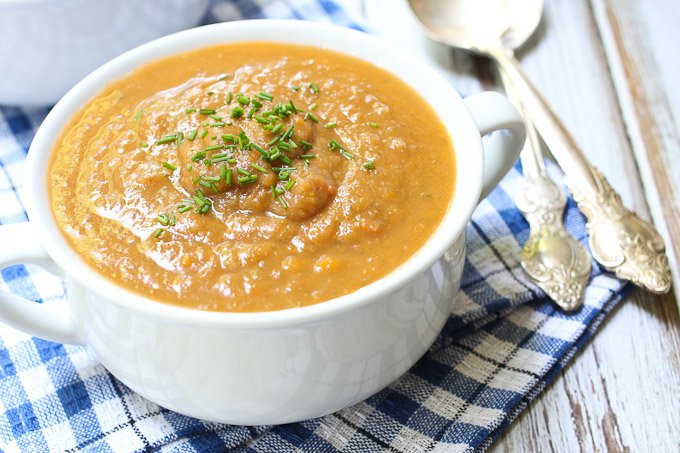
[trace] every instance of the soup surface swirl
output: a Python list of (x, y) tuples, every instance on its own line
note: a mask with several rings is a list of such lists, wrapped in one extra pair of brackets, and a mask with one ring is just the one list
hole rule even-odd
[(455, 164), (449, 134), (430, 106), (415, 91), (392, 74), (360, 60), (319, 48), (262, 42), (251, 42), (207, 47), (155, 61), (109, 85), (68, 123), (52, 154), (48, 182), (52, 207), (57, 223), (72, 247), (95, 269), (118, 284), (161, 302), (211, 311), (269, 311), (313, 304), (346, 294), (378, 279), (406, 261), (432, 234), (443, 217), (453, 195)]

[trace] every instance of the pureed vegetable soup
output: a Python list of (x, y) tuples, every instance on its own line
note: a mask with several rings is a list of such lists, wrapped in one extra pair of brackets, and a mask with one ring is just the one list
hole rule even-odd
[(361, 60), (319, 48), (263, 42), (252, 42), (208, 47), (156, 61), (111, 84), (76, 115), (58, 140), (50, 162), (49, 181), (51, 203), (58, 225), (73, 248), (95, 269), (118, 284), (159, 301), (197, 309), (219, 311), (269, 311), (312, 304), (347, 294), (383, 276), (408, 259), (436, 229), (452, 198), (455, 174), (452, 144), (443, 124), (423, 98), (393, 75)]

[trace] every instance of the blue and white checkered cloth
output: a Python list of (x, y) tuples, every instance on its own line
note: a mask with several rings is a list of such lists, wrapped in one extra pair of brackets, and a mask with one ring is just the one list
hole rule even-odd
[[(574, 314), (562, 314), (522, 272), (518, 259), (522, 244), (528, 239), (529, 227), (510, 198), (520, 179), (519, 169), (514, 169), (476, 211), (467, 231), (467, 257), (461, 291), (453, 314), (433, 347), (409, 372), (390, 387), (359, 404), (322, 418), (281, 426), (242, 427), (203, 422), (167, 410), (136, 395), (108, 373), (87, 348), (61, 345), (32, 337), (0, 324), (0, 450), (5, 451), (221, 451), (229, 449), (255, 451), (366, 451), (385, 450), (399, 452), (484, 450), (559, 372), (576, 351), (586, 343), (604, 317), (630, 288), (593, 264), (593, 277), (586, 293), (584, 307)], [(0, 107), (0, 224), (27, 220), (20, 198), (23, 185), (23, 161), (35, 131), (49, 110)], [(337, 5), (327, 0), (243, 0), (214, 3), (206, 22), (251, 18), (291, 18), (326, 21), (357, 27)], [(64, 297), (61, 282), (40, 268), (20, 265), (1, 270), (0, 290), (11, 291), (40, 302)], [(584, 220), (570, 198), (565, 218), (568, 230), (585, 242)]]

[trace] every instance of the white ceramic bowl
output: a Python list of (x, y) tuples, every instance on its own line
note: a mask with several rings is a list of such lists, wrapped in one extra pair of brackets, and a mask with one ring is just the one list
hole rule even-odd
[(102, 64), (129, 49), (162, 36), (195, 26), (204, 15), (210, 0), (155, 0), (151, 1), (129, 0), (0, 0), (0, 60), (2, 67), (0, 74), (0, 104), (45, 105), (54, 103), (81, 79)]
[[(17, 263), (41, 263), (63, 271), (67, 285), (67, 301), (45, 304), (31, 303), (17, 296), (0, 293), (0, 316), (6, 321), (32, 334), (53, 340), (88, 345), (107, 369), (133, 390), (167, 408), (202, 419), (235, 424), (266, 424), (292, 422), (324, 415), (360, 401), (382, 389), (410, 368), (427, 351), (448, 318), (460, 283), (465, 251), (465, 228), (480, 197), (493, 187), (516, 159), (525, 135), (521, 118), (504, 97), (496, 93), (485, 93), (463, 100), (438, 72), (378, 39), (356, 31), (326, 25), (288, 21), (244, 21), (207, 26), (165, 37), (126, 53), (98, 69), (72, 89), (49, 113), (32, 143), (27, 163), (26, 201), (31, 222), (0, 227), (0, 268)], [(312, 306), (263, 313), (219, 313), (194, 310), (159, 303), (128, 291), (92, 270), (68, 245), (52, 218), (46, 187), (48, 157), (62, 128), (73, 114), (107, 84), (149, 61), (211, 44), (250, 40), (267, 40), (292, 43), (311, 43), (353, 55), (390, 70), (416, 89), (433, 105), (451, 134), (458, 168), (454, 199), (437, 231), (411, 259), (383, 278), (351, 294)], [(506, 129), (485, 142), (485, 150), (479, 135)]]

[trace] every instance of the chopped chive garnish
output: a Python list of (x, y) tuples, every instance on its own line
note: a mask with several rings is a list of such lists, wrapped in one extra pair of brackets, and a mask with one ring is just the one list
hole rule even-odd
[(171, 171), (175, 171), (176, 169), (176, 167), (172, 164), (166, 161), (162, 163), (162, 166)]
[(273, 96), (272, 95), (265, 92), (262, 92), (255, 95), (255, 96), (259, 98), (267, 101), (271, 101), (273, 100)]
[(178, 139), (176, 134), (174, 135), (168, 135), (160, 139), (155, 142), (156, 145), (170, 143)]
[(300, 144), (302, 145), (302, 150), (306, 150), (304, 151), (311, 149), (313, 146), (313, 144), (309, 142), (304, 140), (300, 140)]
[(189, 108), (185, 110), (186, 111), (184, 112), (188, 114), (196, 112), (196, 108)]
[(154, 236), (154, 238), (159, 239), (165, 230), (163, 228), (159, 228), (155, 231)]
[(247, 184), (251, 184), (256, 182), (258, 177), (256, 176), (258, 175), (248, 175), (250, 176), (245, 176), (237, 178), (238, 183), (243, 185)]
[(242, 175), (249, 176), (253, 175), (252, 174), (246, 170), (241, 168), (237, 168), (237, 172)]
[(232, 102), (233, 98), (233, 93), (229, 92), (227, 96), (227, 98), (226, 103), (229, 104)]
[(254, 115), (253, 117), (258, 123), (267, 125), (268, 123), (269, 125), (269, 120), (259, 115)]
[(288, 209), (288, 205), (284, 197), (280, 195), (280, 196), (277, 197), (277, 201), (280, 203), (283, 208), (284, 209)]
[(199, 184), (204, 187), (208, 188), (212, 188), (210, 184), (210, 183), (207, 182), (201, 179), (202, 180), (198, 180), (198, 184)]
[(345, 148), (338, 142), (334, 139), (330, 139), (329, 144), (329, 146), (328, 144), (330, 150), (340, 149), (341, 150), (345, 150)]
[(191, 141), (194, 141), (198, 133), (198, 131), (199, 130), (195, 129), (191, 131), (190, 131), (187, 136), (187, 139)]
[(285, 151), (290, 151), (291, 147), (288, 143), (284, 142), (280, 142), (278, 146), (281, 149)]
[(266, 158), (264, 159), (269, 159), (270, 157), (270, 153), (258, 145), (254, 143), (251, 143), (251, 147), (253, 148)]
[(181, 145), (183, 143), (184, 139), (184, 135), (182, 132), (178, 132), (177, 135), (176, 141), (177, 145)]
[(273, 194), (274, 192), (275, 196), (277, 195), (281, 195), (286, 192), (284, 190), (284, 189), (279, 186), (274, 186), (273, 189)]
[(250, 143), (250, 140), (244, 131), (241, 131), (238, 136), (237, 138), (240, 149), (241, 148), (246, 150)]
[[(185, 199), (179, 207), (179, 212), (182, 213), (186, 212), (194, 207), (195, 207), (197, 213), (201, 214), (205, 214), (209, 211), (212, 206), (212, 202), (208, 199), (205, 196), (201, 190), (197, 188), (196, 192), (196, 196), (190, 199)], [(216, 187), (213, 183), (213, 189), (216, 190)]]
[(231, 168), (227, 168), (224, 179), (227, 186), (231, 185), (232, 181), (232, 173), (233, 173)]
[(268, 173), (268, 170), (260, 165), (255, 163), (251, 163), (251, 167), (263, 173)]
[(271, 132), (275, 134), (279, 132), (283, 128), (283, 124), (279, 123), (271, 129)]
[(190, 172), (192, 171), (193, 167), (194, 166), (190, 163), (188, 163), (186, 169), (187, 167), (187, 171)]
[(319, 89), (317, 84), (313, 83), (310, 83), (309, 86), (310, 90), (315, 94), (317, 94), (319, 93)]
[(286, 171), (291, 172), (289, 171), (294, 171), (297, 169), (293, 167), (272, 167), (272, 170), (276, 172)]
[(167, 214), (162, 214), (158, 216), (157, 217), (156, 219), (161, 225), (166, 226), (170, 223), (170, 220)]
[(142, 148), (146, 148), (150, 146), (149, 145), (148, 142), (142, 141), (140, 144), (140, 145)]
[(235, 107), (232, 109), (231, 116), (233, 118), (238, 118), (242, 117), (244, 113), (244, 109), (241, 107)]
[(226, 156), (217, 157), (213, 156), (211, 159), (211, 162), (213, 163), (226, 162), (224, 161), (228, 162), (231, 160), (231, 156), (228, 156), (224, 155)]
[[(223, 127), (227, 124), (224, 122), (214, 122), (216, 123), (212, 123), (208, 126), (213, 127)], [(215, 137), (212, 139), (216, 139), (216, 135)]]
[(200, 138), (203, 139), (207, 136), (208, 132), (207, 130), (203, 130), (200, 135)]
[(378, 128), (379, 126), (379, 124), (374, 122), (370, 122), (367, 124), (371, 127)]
[(295, 92), (299, 91), (300, 88), (297, 86), (293, 85), (292, 87), (291, 85), (291, 90)]
[(314, 122), (317, 123), (319, 122), (317, 118), (310, 112), (307, 112), (304, 117), (303, 119), (306, 120), (309, 118), (310, 119)]
[(282, 134), (280, 138), (282, 142), (292, 137), (294, 133), (294, 125), (291, 125), (284, 134)]
[(213, 151), (225, 149), (225, 145), (212, 145), (214, 146), (210, 146), (203, 149), (201, 151), (205, 152), (209, 151)]
[(292, 179), (289, 179), (284, 186), (284, 189), (289, 192), (296, 183), (296, 181)]
[(220, 179), (225, 180), (226, 180), (227, 172), (228, 168), (226, 164), (222, 164), (220, 170)]
[(328, 129), (333, 128), (337, 126), (337, 123), (335, 122), (330, 122), (326, 124), (325, 127), (326, 128)]
[(206, 155), (205, 151), (198, 151), (191, 157), (192, 161), (196, 162), (206, 157)]
[(298, 113), (299, 111), (294, 104), (292, 100), (289, 101), (290, 110), (294, 113)]
[(203, 176), (202, 179), (206, 181), (212, 182), (216, 182), (220, 181), (221, 178), (217, 176)]
[(315, 103), (310, 106), (310, 110), (316, 110), (316, 109), (318, 106), (319, 105)]
[(211, 96), (215, 94), (214, 91), (209, 91), (205, 94), (207, 94), (207, 96)]
[(275, 147), (275, 148), (270, 149), (270, 152), (272, 149), (275, 151), (269, 155), (269, 160), (274, 160), (278, 158), (282, 155), (282, 153), (279, 149)]
[(244, 106), (248, 106), (250, 103), (250, 98), (242, 94), (238, 94), (236, 98), (238, 103)]
[(313, 159), (317, 157), (317, 155), (313, 154), (303, 154), (297, 157), (300, 159)]
[(221, 137), (224, 141), (228, 141), (234, 143), (236, 142), (236, 139), (234, 135), (232, 134), (222, 134)]
[(354, 155), (346, 150), (343, 146), (334, 139), (331, 139), (328, 146), (330, 150), (334, 150), (336, 149), (340, 150), (340, 154), (344, 156), (345, 158), (349, 159), (353, 159)]
[(212, 109), (201, 108), (200, 110), (199, 108), (199, 113), (202, 115), (211, 115), (216, 113), (216, 110)]
[(373, 159), (367, 159), (365, 163), (362, 165), (364, 169), (369, 170), (373, 170), (375, 169), (375, 165)]
[(211, 114), (208, 116), (216, 121), (222, 121), (222, 117), (219, 116), (215, 114)]
[(278, 179), (282, 181), (286, 181), (288, 180), (290, 176), (290, 172), (288, 171), (279, 171), (278, 174)]

